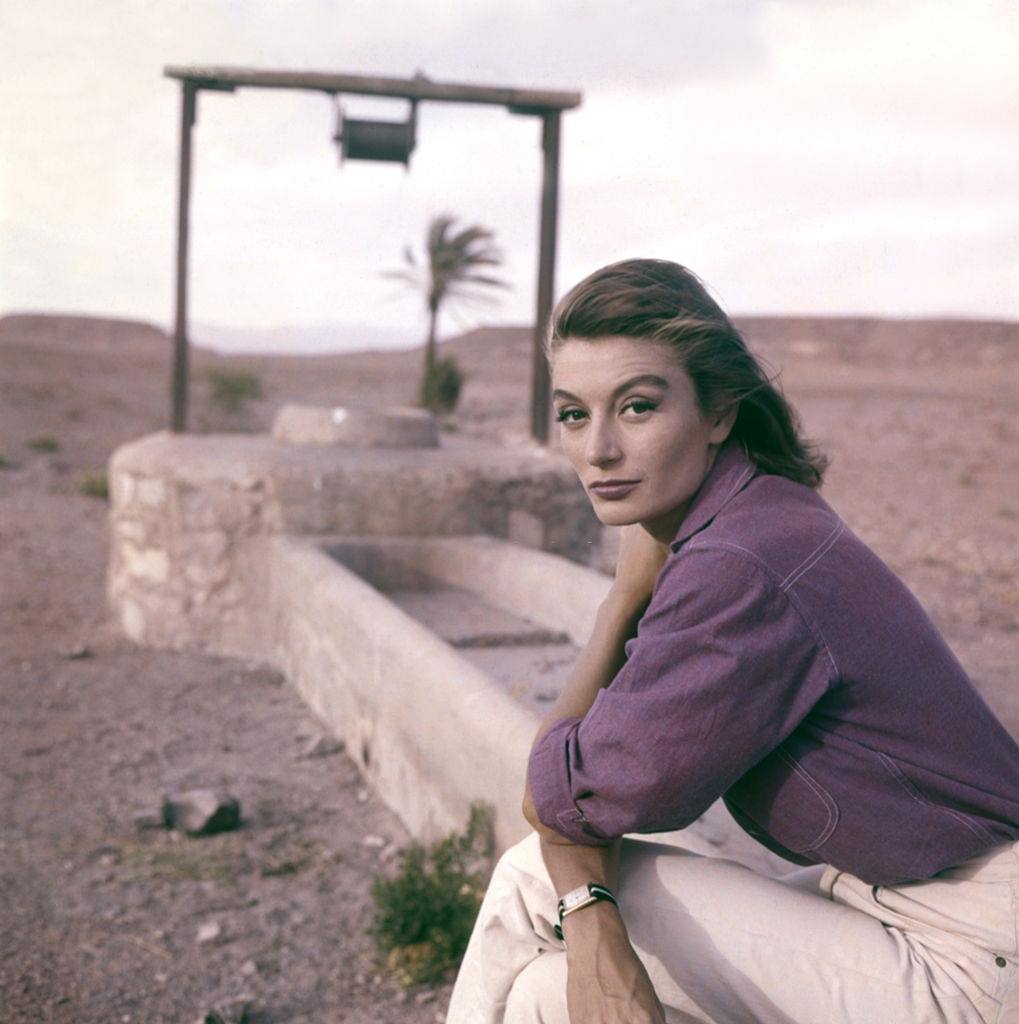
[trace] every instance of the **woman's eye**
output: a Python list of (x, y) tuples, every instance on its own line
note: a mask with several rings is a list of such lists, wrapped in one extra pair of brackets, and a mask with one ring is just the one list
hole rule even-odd
[(624, 404), (623, 411), (630, 410), (638, 415), (652, 411), (657, 408), (657, 403), (652, 402), (640, 399), (634, 399)]
[(565, 408), (556, 412), (555, 417), (556, 421), (560, 423), (572, 423), (582, 419), (584, 414), (581, 410), (574, 408)]

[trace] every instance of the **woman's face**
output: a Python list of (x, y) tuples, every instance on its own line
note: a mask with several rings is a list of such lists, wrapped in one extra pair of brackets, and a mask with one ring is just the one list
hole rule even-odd
[(591, 499), (595, 513), (603, 524), (616, 526), (639, 523), (664, 544), (673, 539), (692, 498), (711, 467), (717, 448), (727, 437), (735, 417), (735, 409), (722, 417), (702, 416), (691, 379), (669, 347), (645, 340), (622, 337), (593, 339), (567, 339), (555, 350), (552, 361), (553, 405), (561, 430), (561, 444)]

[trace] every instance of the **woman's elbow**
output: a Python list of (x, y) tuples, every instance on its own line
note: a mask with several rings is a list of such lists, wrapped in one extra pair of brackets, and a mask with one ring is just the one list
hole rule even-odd
[(529, 788), (525, 792), (521, 808), (523, 816), (534, 831), (545, 841), (562, 843), (566, 841), (563, 836), (543, 823), (538, 816)]
[(526, 788), (522, 802), (521, 809), (524, 818), (536, 831), (541, 824), (538, 818), (535, 806), (529, 788)]

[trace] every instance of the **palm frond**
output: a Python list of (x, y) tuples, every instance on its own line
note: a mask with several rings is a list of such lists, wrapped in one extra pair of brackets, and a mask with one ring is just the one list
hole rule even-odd
[(405, 246), (403, 254), (408, 267), (385, 272), (383, 276), (402, 281), (422, 291), (427, 310), (438, 312), (446, 299), (467, 302), (496, 303), (497, 299), (484, 293), (485, 288), (511, 288), (507, 283), (484, 270), (503, 265), (503, 252), (494, 242), (494, 231), (479, 224), (457, 226), (457, 217), (445, 212), (432, 217), (427, 226), (422, 260), (417, 258), (411, 246)]
[(504, 280), (486, 275), (476, 274), (478, 275), (466, 274), (458, 277), (458, 281), (475, 283), (495, 287), (511, 288), (512, 286)]
[(478, 225), (473, 225), (464, 229), (449, 239), (450, 247), (466, 249), (473, 243), (477, 241), (484, 241), (494, 237), (493, 232)]

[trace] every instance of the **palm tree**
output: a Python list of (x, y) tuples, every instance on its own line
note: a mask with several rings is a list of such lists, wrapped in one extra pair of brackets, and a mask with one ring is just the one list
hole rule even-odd
[(455, 228), (456, 218), (448, 213), (432, 217), (427, 229), (425, 245), (425, 258), (420, 264), (411, 247), (406, 245), (403, 253), (407, 267), (384, 272), (384, 276), (403, 280), (424, 294), (428, 316), (428, 332), (425, 344), (424, 381), (428, 381), (435, 368), (437, 347), (436, 336), (438, 315), (447, 298), (468, 301), (495, 301), (480, 289), (494, 287), (510, 287), (507, 283), (484, 272), (483, 268), (502, 265), (502, 253), (492, 242), (494, 232), (478, 225)]

